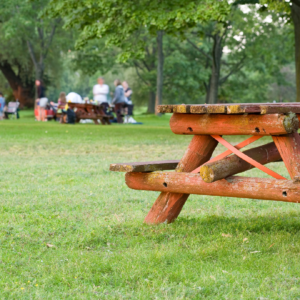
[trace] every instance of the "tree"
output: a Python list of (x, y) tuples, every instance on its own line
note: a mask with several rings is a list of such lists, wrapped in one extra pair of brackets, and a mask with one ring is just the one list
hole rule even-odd
[(237, 0), (234, 4), (261, 4), (262, 6), (261, 11), (275, 11), (280, 12), (283, 17), (288, 19), (288, 21), (292, 22), (294, 27), (295, 58), (296, 74), (296, 82), (297, 92), (296, 101), (300, 103), (300, 0), (289, 0), (285, 1), (281, 0)]
[(12, 88), (14, 97), (20, 101), (21, 105), (32, 106), (35, 92), (34, 85), (35, 78), (41, 79), (49, 83), (49, 76), (45, 74), (46, 66), (50, 69), (54, 70), (59, 63), (60, 52), (68, 47), (69, 34), (61, 30), (62, 23), (60, 19), (49, 20), (40, 18), (38, 14), (47, 4), (48, 0), (39, 0), (32, 2), (17, 0), (8, 0), (3, 3), (0, 8), (0, 35), (2, 43), (0, 51), (0, 69)]
[(162, 98), (163, 72), (163, 31), (167, 34), (175, 34), (181, 33), (187, 28), (193, 27), (199, 22), (213, 19), (222, 21), (229, 11), (228, 1), (199, 0), (198, 1), (184, 0), (165, 1), (157, 0), (152, 1), (146, 0), (137, 1), (131, 0), (105, 0), (92, 2), (87, 0), (82, 1), (72, 0), (51, 0), (47, 10), (45, 14), (54, 17), (64, 17), (67, 27), (79, 26), (81, 33), (77, 42), (77, 47), (81, 47), (86, 44), (88, 40), (106, 38), (106, 45), (113, 45), (119, 47), (122, 51), (119, 56), (119, 61), (126, 61), (130, 58), (138, 59), (145, 57), (145, 42), (143, 38), (145, 29), (152, 35), (157, 37), (158, 62), (157, 67), (157, 102), (161, 104)]

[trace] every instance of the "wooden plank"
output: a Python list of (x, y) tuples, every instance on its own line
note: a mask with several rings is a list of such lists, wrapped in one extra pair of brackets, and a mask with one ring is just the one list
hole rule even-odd
[(164, 170), (172, 170), (176, 169), (177, 166), (180, 161), (178, 160), (169, 160), (165, 161), (161, 161), (141, 162), (133, 162), (127, 163), (111, 164), (110, 167), (110, 171), (121, 172), (148, 172)]
[(190, 113), (195, 114), (202, 114), (207, 113), (207, 110), (205, 105), (191, 105), (190, 108)]
[(206, 107), (207, 113), (214, 114), (226, 114), (226, 105), (225, 105), (219, 104), (221, 105), (207, 105)]
[(261, 110), (261, 114), (267, 114), (284, 113), (282, 114), (291, 113), (300, 113), (300, 105), (286, 105), (282, 106), (274, 105), (262, 105), (260, 106)]
[[(206, 163), (200, 167), (200, 175), (203, 181), (210, 183), (251, 169), (255, 167), (236, 155), (231, 155), (231, 156), (212, 162)], [(268, 163), (282, 160), (280, 154), (277, 149), (275, 143), (268, 143), (268, 144), (250, 149), (243, 152), (244, 154), (258, 162), (263, 165)]]
[(260, 110), (260, 105), (254, 104), (246, 104), (248, 105), (240, 104), (236, 104), (234, 105), (227, 105), (227, 114), (235, 114), (252, 113), (260, 113), (261, 109)]
[(173, 108), (173, 113), (177, 113), (188, 114), (190, 113), (190, 105), (187, 105), (183, 104), (181, 105), (174, 105)]
[(201, 135), (269, 135), (282, 135), (295, 132), (299, 126), (299, 122), (297, 117), (295, 114), (283, 115), (274, 114), (268, 115), (233, 115), (211, 114), (202, 114), (204, 115), (191, 114), (187, 115), (174, 113), (170, 120), (170, 127), (174, 134)]
[(292, 112), (296, 113), (300, 113), (300, 103), (296, 102), (292, 102), (288, 103), (230, 103), (210, 104), (212, 105), (204, 104), (194, 104), (168, 105), (164, 105), (158, 106), (157, 111), (161, 113), (170, 113), (174, 112), (181, 113), (186, 113), (199, 114), (208, 113), (233, 114), (256, 113), (266, 114), (287, 113)]
[[(176, 219), (189, 196), (188, 194), (162, 192), (157, 199), (143, 222), (150, 224), (154, 224), (166, 222), (168, 223), (172, 222)], [(176, 173), (185, 172), (190, 172), (202, 164), (209, 160), (214, 150), (218, 143), (210, 136), (205, 136), (197, 135), (199, 136), (194, 136), (187, 149), (183, 157), (179, 163), (176, 169)]]
[(300, 176), (300, 137), (298, 133), (294, 133), (292, 134), (286, 135), (284, 136), (272, 137), (275, 143), (289, 173), (292, 179), (296, 176)]
[(173, 113), (173, 107), (176, 105), (161, 105), (157, 106), (157, 113)]
[(139, 190), (160, 191), (165, 193), (192, 194), (229, 197), (256, 199), (269, 200), (300, 203), (300, 185), (291, 180), (285, 180), (258, 178), (240, 177), (234, 176), (211, 183), (205, 183), (198, 174), (170, 172), (155, 172), (153, 173), (126, 173), (126, 183), (129, 188)]

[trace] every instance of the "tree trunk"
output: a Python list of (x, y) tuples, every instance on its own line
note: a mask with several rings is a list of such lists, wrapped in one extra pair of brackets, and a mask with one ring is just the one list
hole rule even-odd
[(11, 65), (6, 61), (5, 61), (1, 63), (0, 64), (0, 69), (3, 74), (4, 75), (13, 91), (14, 98), (20, 102), (20, 106), (22, 107), (26, 106), (27, 107), (33, 107), (34, 102), (34, 98), (32, 94), (33, 88), (33, 84), (35, 83), (26, 83), (22, 82), (21, 78), (15, 73)]
[(221, 63), (222, 51), (222, 37), (218, 34), (220, 33), (216, 33), (213, 38), (212, 63), (212, 70), (209, 82), (207, 95), (206, 96), (206, 103), (210, 104), (214, 104), (217, 103), (218, 97), (218, 92), (220, 76)]
[(150, 90), (148, 104), (148, 108), (147, 113), (154, 114), (155, 112), (155, 92), (151, 91)]
[(162, 104), (163, 84), (163, 66), (164, 62), (163, 45), (163, 32), (164, 31), (160, 30), (157, 33), (157, 56), (158, 60), (157, 65), (157, 82), (156, 101), (156, 106)]
[(296, 82), (297, 92), (296, 101), (300, 103), (300, 6), (296, 4), (296, 0), (292, 1), (291, 9), (291, 13), (294, 26), (295, 38), (295, 53), (296, 73)]

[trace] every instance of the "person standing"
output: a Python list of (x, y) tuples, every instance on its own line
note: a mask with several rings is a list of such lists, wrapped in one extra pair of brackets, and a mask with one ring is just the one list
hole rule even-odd
[(3, 116), (5, 103), (5, 100), (2, 93), (0, 91), (0, 120), (3, 120)]
[(36, 103), (38, 103), (38, 112), (39, 110), (38, 117), (38, 121), (45, 121), (46, 119), (46, 114), (45, 109), (47, 105), (48, 101), (48, 100), (45, 95), (45, 90), (46, 90), (41, 80), (36, 80), (35, 83), (37, 91), (37, 98)]
[(132, 103), (131, 98), (132, 94), (132, 90), (131, 89), (126, 81), (123, 81), (122, 85), (124, 89), (124, 93), (126, 98), (127, 98), (127, 99), (126, 103), (131, 105)]
[(108, 111), (109, 105), (107, 97), (109, 93), (109, 87), (105, 82), (103, 77), (99, 77), (97, 81), (98, 83), (93, 88), (94, 101), (100, 105), (101, 105), (104, 113), (108, 115)]
[(112, 102), (115, 106), (115, 112), (117, 116), (117, 122), (119, 123), (123, 123), (122, 109), (124, 106), (126, 102), (126, 99), (123, 86), (122, 85), (120, 80), (118, 79), (117, 78), (114, 82), (114, 84), (116, 87), (114, 94), (114, 98), (113, 98)]

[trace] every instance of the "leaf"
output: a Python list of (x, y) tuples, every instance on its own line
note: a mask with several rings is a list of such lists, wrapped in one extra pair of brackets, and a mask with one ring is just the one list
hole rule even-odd
[(248, 240), (248, 238), (244, 238), (243, 241), (244, 242)]
[(55, 247), (56, 249), (56, 246), (49, 243), (48, 243), (45, 245), (49, 248), (51, 248)]
[(223, 238), (224, 237), (231, 238), (233, 236), (229, 234), (222, 233)]
[(262, 251), (252, 251), (254, 252), (249, 252), (252, 253), (260, 253)]

